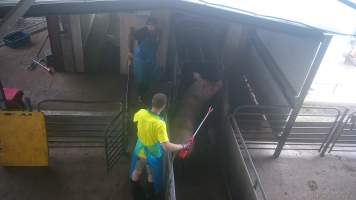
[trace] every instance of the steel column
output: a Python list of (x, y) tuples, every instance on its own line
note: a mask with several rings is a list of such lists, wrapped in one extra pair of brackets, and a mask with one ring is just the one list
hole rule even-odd
[(312, 83), (325, 54), (326, 51), (328, 47), (332, 37), (331, 35), (325, 35), (320, 43), (313, 60), (299, 95), (296, 99), (296, 102), (290, 113), (287, 123), (279, 139), (279, 141), (274, 153), (273, 156), (275, 158), (279, 157), (280, 154), (287, 140), (294, 123), (303, 104), (306, 96)]

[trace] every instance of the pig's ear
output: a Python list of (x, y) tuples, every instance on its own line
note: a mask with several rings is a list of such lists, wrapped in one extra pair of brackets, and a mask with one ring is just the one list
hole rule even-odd
[(196, 72), (193, 72), (193, 76), (195, 80), (200, 81), (198, 80), (202, 80), (202, 78), (200, 74)]

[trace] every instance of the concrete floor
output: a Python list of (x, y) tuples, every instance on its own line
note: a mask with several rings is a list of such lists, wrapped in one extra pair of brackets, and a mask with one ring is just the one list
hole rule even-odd
[(356, 154), (353, 152), (332, 152), (324, 157), (320, 157), (317, 151), (299, 151), (291, 150), (282, 152), (281, 156), (277, 159), (272, 158), (273, 151), (267, 150), (250, 150), (254, 160), (266, 193), (270, 200), (352, 200), (356, 199)]
[(0, 200), (59, 200), (99, 200), (107, 200), (130, 199), (130, 195), (128, 185), (128, 162), (121, 162), (108, 174), (106, 170), (105, 159), (105, 155), (103, 149), (50, 149), (49, 167), (43, 168), (34, 168), (8, 167), (6, 168), (0, 167)]
[(63, 99), (86, 100), (96, 101), (94, 100), (120, 101), (125, 87), (125, 80), (121, 78), (119, 74), (113, 73), (97, 73), (93, 74), (65, 73), (56, 72), (52, 75), (40, 68), (38, 68), (33, 71), (26, 70), (31, 63), (31, 59), (36, 56), (42, 42), (48, 33), (44, 32), (32, 36), (32, 45), (29, 47), (18, 49), (13, 49), (5, 47), (0, 48), (0, 79), (5, 87), (13, 87), (18, 88), (24, 91), (25, 95), (30, 98), (35, 108), (39, 101), (46, 99)]
[[(49, 199), (54, 200), (58, 199), (79, 200), (85, 199), (90, 200), (105, 199), (109, 200), (114, 199), (130, 199), (128, 184), (128, 160), (121, 163), (108, 174), (106, 170), (105, 154), (103, 149), (98, 148), (96, 149), (50, 149), (49, 160), (49, 167), (43, 168), (6, 168), (0, 167), (0, 200), (42, 200)], [(22, 89), (27, 97), (30, 97), (35, 108), (39, 101), (46, 99), (64, 99), (120, 101), (124, 90), (124, 80), (120, 79), (119, 74), (84, 74), (62, 73), (55, 72), (52, 76), (40, 68), (33, 71), (27, 71), (26, 69), (31, 63), (31, 58), (36, 55), (41, 43), (46, 36), (46, 31), (32, 36), (32, 46), (20, 49), (12, 49), (5, 47), (0, 48), (0, 79), (5, 87), (13, 87)]]

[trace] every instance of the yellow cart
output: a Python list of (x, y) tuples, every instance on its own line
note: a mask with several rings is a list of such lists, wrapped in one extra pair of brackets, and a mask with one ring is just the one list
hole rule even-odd
[(45, 121), (43, 113), (39, 112), (5, 111), (0, 111), (0, 166), (48, 166), (48, 146), (47, 135), (45, 125)]

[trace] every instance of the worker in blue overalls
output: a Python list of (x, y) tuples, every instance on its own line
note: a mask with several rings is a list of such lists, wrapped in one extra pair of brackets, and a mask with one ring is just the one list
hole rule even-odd
[[(133, 76), (134, 82), (138, 92), (139, 99), (145, 103), (149, 103), (148, 100), (149, 92), (155, 82), (159, 79), (160, 75), (160, 70), (158, 65), (156, 61), (157, 52), (159, 44), (159, 32), (157, 29), (157, 22), (155, 18), (149, 17), (146, 22), (146, 26), (137, 30), (131, 29), (129, 39), (129, 60), (133, 61)], [(136, 46), (134, 49), (134, 41), (138, 41)]]

